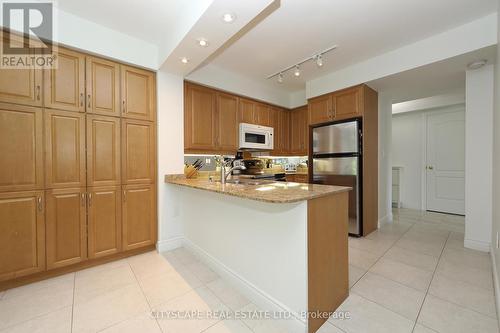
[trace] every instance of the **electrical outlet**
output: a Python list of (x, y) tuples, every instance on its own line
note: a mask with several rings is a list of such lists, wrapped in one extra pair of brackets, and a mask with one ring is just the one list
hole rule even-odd
[(205, 164), (209, 165), (210, 163), (211, 165), (211, 159), (210, 158), (206, 158), (205, 160)]

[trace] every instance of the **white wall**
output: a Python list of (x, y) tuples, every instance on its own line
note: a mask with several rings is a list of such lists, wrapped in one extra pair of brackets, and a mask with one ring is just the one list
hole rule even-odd
[(184, 157), (184, 142), (183, 119), (184, 113), (183, 78), (161, 70), (157, 72), (157, 82), (158, 114), (157, 123), (158, 129), (157, 133), (158, 139), (158, 219), (159, 223), (158, 242), (158, 250), (163, 251), (176, 247), (180, 244), (179, 238), (182, 234), (182, 229), (179, 220), (179, 198), (175, 196), (172, 192), (168, 190), (164, 180), (165, 174), (178, 174), (183, 173)]
[(491, 239), (492, 221), (492, 191), (493, 171), (492, 167), (493, 159), (493, 115), (494, 93), (494, 65), (489, 65), (480, 69), (466, 72), (466, 170), (465, 201), (466, 209), (465, 232), (465, 246), (478, 250), (489, 251)]
[(421, 111), (393, 114), (392, 121), (392, 166), (403, 166), (402, 181), (400, 191), (403, 207), (413, 209), (426, 209), (425, 198), (426, 196), (425, 189), (426, 171), (425, 173), (426, 155), (426, 124), (427, 120), (426, 116), (430, 113), (446, 111), (465, 111), (465, 104), (431, 109)]
[(378, 153), (379, 153), (378, 160), (379, 165), (378, 167), (379, 177), (378, 181), (379, 187), (378, 195), (379, 207), (379, 223), (392, 221), (392, 186), (391, 155), (392, 111), (392, 100), (390, 96), (383, 93), (379, 92), (378, 98), (379, 126)]
[[(493, 276), (495, 288), (495, 292), (497, 303), (497, 315), (500, 319), (500, 284), (498, 273), (498, 269), (500, 269), (500, 250), (497, 246), (496, 242), (498, 233), (500, 232), (500, 205), (497, 204), (500, 202), (500, 174), (497, 172), (493, 172), (493, 178), (492, 199), (494, 204), (492, 214), (493, 224), (491, 246), (494, 270), (493, 271)], [(494, 109), (493, 124), (494, 128), (493, 135), (493, 170), (500, 170), (500, 48), (497, 44), (497, 56), (494, 87)], [(498, 35), (500, 38), (500, 19), (498, 25)], [(500, 9), (500, 0), (497, 2)]]

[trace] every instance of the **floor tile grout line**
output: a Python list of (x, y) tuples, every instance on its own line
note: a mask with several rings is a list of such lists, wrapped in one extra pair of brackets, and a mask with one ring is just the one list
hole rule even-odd
[(75, 299), (76, 280), (76, 273), (74, 273), (73, 280), (73, 293), (72, 302), (71, 313), (71, 317), (70, 324), (71, 322), (70, 331), (72, 333), (73, 331), (73, 319), (74, 315)]
[(444, 244), (435, 269), (433, 273), (429, 284), (423, 300), (417, 315), (414, 326), (412, 330), (413, 333), (414, 331), (416, 326), (422, 310), (426, 300), (429, 293), (429, 291), (435, 276), (441, 260), (441, 258), (447, 243), (450, 237), (451, 233), (452, 232), (448, 232), (448, 236), (445, 243)]

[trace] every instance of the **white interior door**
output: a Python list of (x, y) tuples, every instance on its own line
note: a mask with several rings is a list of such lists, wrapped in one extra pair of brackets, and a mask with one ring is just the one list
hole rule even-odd
[(427, 117), (427, 144), (426, 185), (427, 210), (465, 215), (465, 109), (458, 109), (457, 111), (429, 114)]

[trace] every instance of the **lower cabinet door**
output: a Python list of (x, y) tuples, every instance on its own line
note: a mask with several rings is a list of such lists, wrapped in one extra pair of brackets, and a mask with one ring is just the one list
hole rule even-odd
[(56, 189), (46, 191), (47, 202), (46, 211), (46, 238), (47, 268), (50, 269), (61, 267), (73, 264), (86, 260), (87, 256), (86, 213), (86, 201), (85, 188), (78, 188), (76, 189)]
[(12, 192), (0, 193), (0, 281), (6, 280), (43, 271), (45, 268), (45, 227), (44, 204), (44, 195), (43, 191), (28, 191), (26, 192)]
[(88, 252), (89, 258), (97, 258), (113, 254), (121, 251), (121, 241), (122, 237), (121, 233), (122, 229), (121, 224), (121, 186), (109, 186), (107, 187), (94, 187), (88, 188)]
[(122, 187), (122, 215), (123, 237), (123, 250), (130, 250), (147, 246), (152, 245), (156, 242), (156, 226), (157, 222), (156, 215), (156, 195), (154, 185), (147, 184), (145, 185), (127, 185)]

